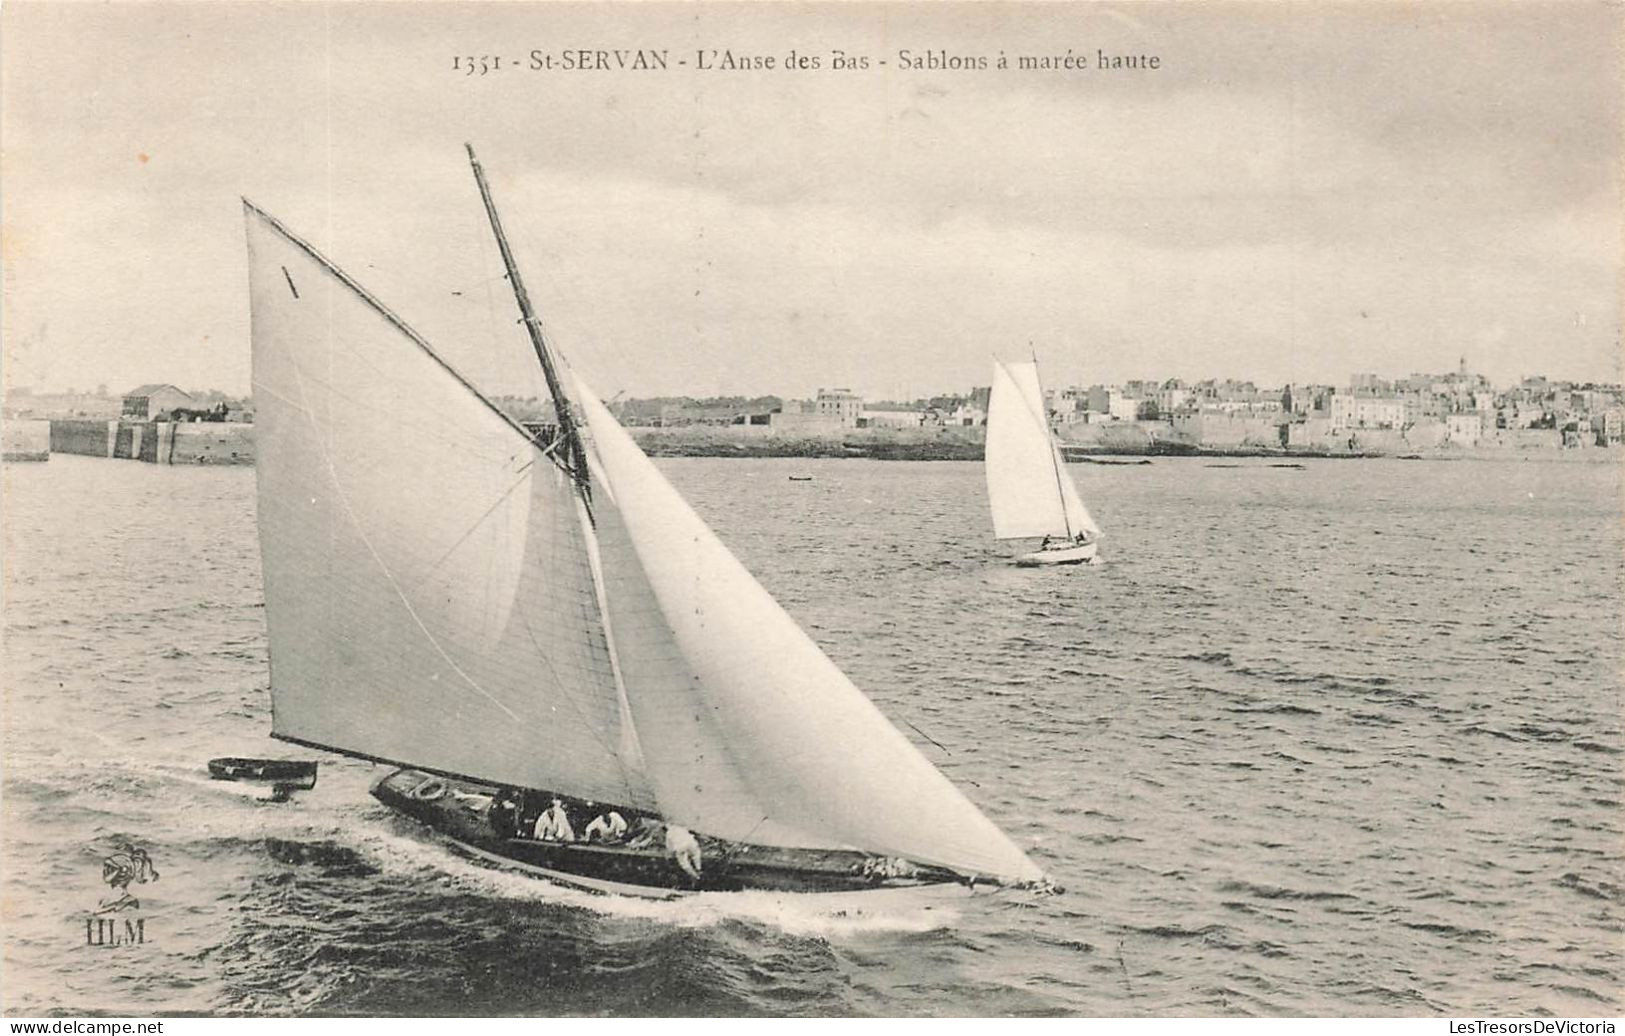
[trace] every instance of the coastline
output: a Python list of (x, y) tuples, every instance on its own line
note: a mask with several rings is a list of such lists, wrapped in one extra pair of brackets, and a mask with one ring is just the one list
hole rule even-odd
[[(1625, 451), (1601, 447), (1520, 446), (1440, 447), (1404, 452), (1374, 449), (1336, 450), (1313, 447), (1268, 448), (1255, 446), (1205, 447), (1162, 440), (1143, 444), (1061, 444), (1062, 458), (1069, 463), (1113, 463), (1112, 458), (1128, 458), (1117, 463), (1138, 464), (1172, 458), (1288, 460), (1361, 460), (1456, 461), (1528, 459), (1625, 463)], [(908, 441), (897, 439), (795, 439), (757, 436), (732, 438), (713, 434), (683, 435), (666, 432), (639, 435), (640, 429), (630, 429), (641, 448), (651, 457), (855, 459), (917, 461), (984, 461), (983, 443), (958, 439)]]
[[(1124, 436), (1086, 442), (1064, 441), (1059, 445), (1064, 459), (1070, 463), (1137, 464), (1172, 458), (1286, 460), (1400, 459), (1437, 461), (1538, 459), (1570, 462), (1625, 463), (1625, 450), (1603, 446), (1564, 447), (1556, 434), (1538, 439), (1500, 440), (1474, 445), (1447, 443), (1424, 446), (1413, 443), (1355, 444), (1353, 448), (1332, 448), (1320, 443), (1273, 447), (1249, 443), (1204, 446), (1176, 439)], [(179, 465), (251, 465), (254, 461), (254, 425), (227, 423), (164, 423), (74, 420), (7, 420), (7, 460), (44, 459), (53, 452)], [(628, 431), (649, 457), (840, 459), (983, 462), (984, 443), (968, 429), (929, 435), (892, 431), (834, 436), (788, 436), (736, 430), (741, 426), (656, 428), (634, 426)]]

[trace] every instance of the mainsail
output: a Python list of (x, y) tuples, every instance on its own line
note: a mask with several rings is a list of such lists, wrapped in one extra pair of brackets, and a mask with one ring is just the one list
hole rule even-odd
[(1034, 538), (1044, 536), (1073, 537), (1081, 533), (1099, 535), (1099, 530), (1068, 475), (1048, 423), (1036, 363), (995, 363), (989, 402), (984, 466), (996, 539)]
[[(258, 486), (276, 736), (350, 754), (649, 810), (709, 835), (740, 842), (808, 849), (851, 848), (1011, 881), (1040, 881), (1040, 870), (900, 733), (773, 600), (683, 500), (592, 393), (574, 380), (548, 378), (564, 410), (579, 407), (576, 442), (534, 443), (438, 357), (424, 340), (307, 244), (250, 204), (248, 208), (256, 404), (259, 429)], [(520, 296), (538, 354), (550, 350)]]
[(445, 367), (416, 334), (280, 224), (251, 205), (247, 207), (257, 439), (258, 510), (272, 670), (273, 733), (282, 738), (418, 767), (652, 808), (653, 797), (635, 759), (623, 758), (620, 707), (572, 480), (518, 428)]

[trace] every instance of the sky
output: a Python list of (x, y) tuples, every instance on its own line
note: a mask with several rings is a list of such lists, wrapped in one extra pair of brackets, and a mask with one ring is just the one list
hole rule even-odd
[[(535, 394), (539, 383), (462, 148), (476, 146), (549, 335), (602, 395), (805, 395), (839, 385), (874, 399), (923, 396), (987, 384), (991, 359), (1037, 356), (1050, 386), (1171, 377), (1344, 384), (1356, 371), (1395, 376), (1467, 366), (1503, 385), (1526, 375), (1621, 380), (1621, 5), (1471, 2), (1015, 4), (100, 4), (7, 2), (0, 10), (0, 200), (5, 384), (43, 391), (160, 382), (246, 394), (251, 380), (242, 196), (275, 214), (397, 311), (488, 394)], [(666, 71), (529, 69), (529, 55), (639, 48), (665, 50)], [(774, 69), (696, 69), (699, 51), (774, 57)], [(1086, 56), (1085, 69), (997, 69), (1000, 56)], [(985, 59), (987, 69), (907, 68), (902, 52)], [(452, 66), (463, 55), (503, 57), (502, 70), (469, 77)], [(1100, 52), (1157, 59), (1157, 69), (1097, 69)], [(790, 51), (821, 58), (819, 70), (784, 69)], [(836, 49), (869, 67), (831, 69)]]

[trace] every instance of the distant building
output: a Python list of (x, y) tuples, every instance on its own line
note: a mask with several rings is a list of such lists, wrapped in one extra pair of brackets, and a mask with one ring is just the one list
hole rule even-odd
[(814, 401), (814, 413), (822, 417), (838, 419), (842, 427), (856, 427), (863, 412), (863, 400), (848, 389), (842, 388), (825, 389), (820, 388)]
[(858, 421), (858, 427), (881, 428), (917, 429), (923, 426), (927, 415), (924, 411), (909, 409), (885, 408), (863, 408)]
[(769, 425), (777, 432), (813, 436), (838, 434), (843, 427), (838, 416), (833, 416), (791, 406), (797, 401), (790, 401), (782, 411), (774, 412), (769, 415)]
[(1404, 427), (1406, 416), (1405, 402), (1397, 399), (1378, 397), (1365, 397), (1339, 393), (1331, 396), (1329, 402), (1329, 413), (1334, 433), (1352, 429), (1397, 429)]
[(1095, 385), (1089, 388), (1087, 409), (1093, 413), (1105, 415), (1110, 420), (1130, 421), (1135, 419), (1140, 402), (1114, 386)]
[(195, 401), (191, 395), (170, 384), (146, 384), (135, 389), (123, 396), (122, 416), (129, 420), (147, 421), (178, 408), (195, 408)]
[(1160, 415), (1165, 417), (1187, 406), (1193, 395), (1178, 379), (1171, 379), (1159, 388), (1152, 398)]
[(1306, 415), (1315, 410), (1324, 411), (1327, 407), (1326, 402), (1331, 393), (1330, 387), (1322, 385), (1296, 384), (1290, 383), (1284, 386), (1280, 395), (1282, 409), (1291, 414)]

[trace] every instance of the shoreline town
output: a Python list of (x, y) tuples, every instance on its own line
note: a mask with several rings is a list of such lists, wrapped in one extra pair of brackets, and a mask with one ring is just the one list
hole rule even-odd
[[(1047, 414), (1068, 460), (1098, 455), (1466, 458), (1613, 449), (1625, 441), (1625, 391), (1621, 385), (1529, 378), (1499, 389), (1463, 363), (1456, 372), (1384, 379), (1372, 374), (1355, 375), (1346, 386), (1294, 383), (1272, 389), (1230, 379), (1143, 381), (1058, 389), (1046, 393)], [(811, 399), (666, 397), (615, 401), (609, 407), (650, 456), (860, 458), (912, 460), (982, 460), (988, 388), (977, 389), (905, 402), (869, 401), (844, 388), (821, 388)], [(14, 461), (45, 460), (54, 452), (172, 464), (253, 464), (253, 402), (214, 392), (188, 392), (170, 384), (147, 384), (115, 397), (102, 385), (93, 392), (44, 393), (14, 386), (4, 399), (4, 459)], [(552, 414), (534, 399), (498, 396), (495, 401), (520, 423), (548, 424)]]

